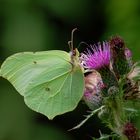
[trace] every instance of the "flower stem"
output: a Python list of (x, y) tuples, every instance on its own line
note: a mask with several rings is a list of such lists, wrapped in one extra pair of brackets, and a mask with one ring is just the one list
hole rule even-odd
[(123, 109), (123, 103), (119, 96), (114, 96), (116, 97), (110, 97), (110, 100), (109, 98), (107, 102), (109, 103), (107, 104), (110, 114), (110, 119), (108, 120), (109, 128), (120, 137), (120, 140), (128, 140), (126, 136), (124, 136), (123, 132), (123, 128), (124, 124), (127, 120), (127, 118)]

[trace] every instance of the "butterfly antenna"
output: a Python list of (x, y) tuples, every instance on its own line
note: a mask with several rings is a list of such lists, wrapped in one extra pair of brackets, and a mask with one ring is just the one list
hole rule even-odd
[(73, 44), (73, 37), (74, 33), (77, 29), (78, 28), (74, 28), (71, 33), (71, 40), (69, 41), (68, 42), (69, 47), (71, 51), (73, 51), (73, 47), (74, 49)]
[(78, 48), (83, 44), (88, 46), (89, 47), (91, 46), (85, 42), (80, 42), (77, 48)]

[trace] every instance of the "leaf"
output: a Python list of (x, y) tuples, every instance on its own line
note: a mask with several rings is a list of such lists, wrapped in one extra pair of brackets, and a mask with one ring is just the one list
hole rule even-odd
[(53, 50), (55, 51), (50, 51), (38, 52), (34, 53), (32, 52), (28, 52), (18, 53), (7, 58), (1, 67), (1, 76), (10, 81), (11, 83), (15, 88), (24, 98), (26, 105), (35, 111), (39, 112), (45, 115), (50, 119), (52, 119), (56, 116), (67, 112), (75, 109), (81, 99), (83, 95), (84, 85), (84, 76), (81, 68), (80, 65), (76, 65), (76, 66), (71, 63), (71, 58), (69, 53), (63, 51)]
[(104, 108), (106, 106), (100, 106), (102, 107), (95, 109), (97, 110), (90, 111), (90, 114), (86, 115), (85, 114), (85, 119), (83, 120), (77, 125), (68, 131), (70, 131), (76, 129), (78, 129), (83, 125), (93, 116)]
[(94, 138), (93, 136), (93, 140), (109, 140), (111, 138), (113, 140), (115, 140), (117, 138), (118, 140), (118, 135), (113, 133), (109, 134), (102, 134), (100, 130), (99, 129), (100, 137), (101, 138)]

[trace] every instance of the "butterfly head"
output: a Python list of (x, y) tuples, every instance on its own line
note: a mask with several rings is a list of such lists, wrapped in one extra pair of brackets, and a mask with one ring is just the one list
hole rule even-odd
[(80, 65), (79, 58), (79, 52), (77, 48), (74, 48), (73, 41), (73, 36), (74, 32), (78, 29), (76, 28), (72, 30), (71, 35), (71, 39), (72, 40), (68, 41), (69, 49), (70, 47), (70, 52), (71, 64), (74, 66)]

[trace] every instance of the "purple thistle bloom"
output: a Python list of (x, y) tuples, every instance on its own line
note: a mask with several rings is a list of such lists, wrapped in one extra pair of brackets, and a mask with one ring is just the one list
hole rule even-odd
[(110, 63), (110, 56), (111, 58), (110, 50), (110, 46), (108, 42), (103, 42), (102, 44), (100, 43), (96, 44), (98, 45), (94, 45), (92, 46), (91, 44), (91, 48), (88, 48), (86, 52), (85, 50), (85, 53), (82, 54), (80, 60), (81, 58), (81, 64), (82, 64), (84, 68), (92, 69), (96, 69), (96, 70), (101, 68), (105, 66), (108, 66)]

